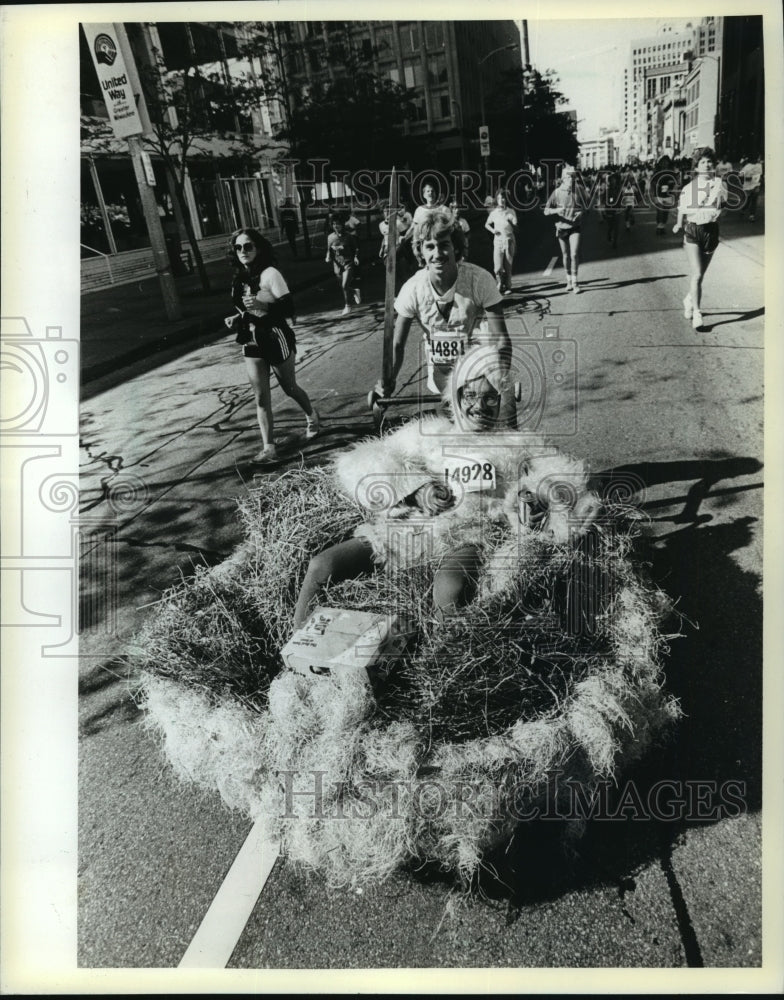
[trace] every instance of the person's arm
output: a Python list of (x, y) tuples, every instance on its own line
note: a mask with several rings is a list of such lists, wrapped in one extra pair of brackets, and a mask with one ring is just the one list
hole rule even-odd
[(684, 187), (679, 198), (676, 214), (676, 221), (673, 227), (673, 233), (677, 233), (682, 229), (685, 219), (685, 210), (687, 194), (687, 188)]
[(411, 317), (399, 315), (396, 318), (393, 337), (392, 371), (391, 376), (392, 384), (390, 388), (390, 394), (394, 389), (397, 377), (403, 365), (407, 340), (413, 321)]
[(331, 259), (332, 253), (332, 248), (334, 241), (333, 236), (329, 235), (327, 238), (327, 250), (325, 259), (325, 263), (329, 263)]
[(494, 212), (491, 212), (488, 217), (485, 224), (484, 228), (494, 235), (495, 235), (495, 224), (493, 218)]
[(392, 370), (389, 383), (384, 383), (383, 377), (376, 382), (375, 391), (385, 398), (391, 396), (395, 389), (396, 380), (404, 362), (406, 342), (413, 322), (413, 318), (397, 314), (393, 335), (393, 343)]
[(556, 206), (555, 191), (552, 191), (545, 204), (543, 212), (546, 215), (558, 214), (558, 210)]

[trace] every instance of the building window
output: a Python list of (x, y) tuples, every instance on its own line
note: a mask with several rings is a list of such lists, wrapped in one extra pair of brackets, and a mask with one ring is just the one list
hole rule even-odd
[(432, 101), (431, 106), (434, 118), (443, 120), (451, 118), (451, 107), (448, 93), (440, 93), (438, 94), (431, 94)]
[(308, 60), (311, 71), (318, 72), (322, 67), (322, 55), (318, 48), (313, 47), (308, 50)]
[(197, 23), (189, 23), (196, 60), (199, 64), (219, 61), (222, 56), (218, 33), (213, 29)]
[(185, 69), (193, 63), (186, 23), (166, 23), (158, 22), (156, 26), (158, 37), (160, 41), (160, 55), (168, 71)]
[(299, 75), (305, 73), (305, 64), (303, 52), (299, 49), (291, 49), (288, 54), (288, 69), (289, 75)]
[(369, 36), (362, 36), (358, 41), (358, 46), (363, 60), (370, 61), (373, 55), (373, 51), (370, 38)]
[(414, 122), (426, 121), (427, 117), (425, 105), (425, 99), (423, 94), (416, 94), (410, 103), (411, 107), (411, 115), (410, 120)]
[(423, 86), (423, 76), (421, 62), (418, 60), (408, 60), (404, 62), (404, 78), (405, 86), (410, 88)]
[(436, 22), (426, 22), (424, 27), (426, 48), (429, 50), (444, 48), (444, 27), (443, 22), (438, 21)]
[(385, 27), (376, 29), (375, 34), (375, 42), (377, 55), (380, 61), (385, 61), (394, 58), (395, 54), (394, 50), (392, 29)]
[(419, 39), (419, 32), (417, 23), (408, 23), (400, 26), (400, 38), (401, 50), (403, 55), (409, 55), (418, 52), (420, 48)]
[(428, 83), (432, 85), (445, 84), (448, 82), (446, 59), (445, 55), (431, 56), (428, 60)]
[(389, 67), (386, 71), (388, 78), (394, 83), (400, 85), (400, 75), (398, 67), (394, 66), (395, 67)]
[(222, 30), (221, 35), (225, 54), (228, 59), (239, 57), (239, 48), (236, 35), (226, 30)]

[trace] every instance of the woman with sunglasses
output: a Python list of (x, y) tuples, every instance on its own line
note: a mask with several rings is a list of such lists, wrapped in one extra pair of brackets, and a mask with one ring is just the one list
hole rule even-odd
[[(402, 572), (432, 561), (435, 565), (432, 592), (433, 613), (441, 621), (475, 599), (489, 571), (497, 586), (517, 565), (520, 531), (539, 530), (556, 543), (566, 543), (586, 533), (598, 514), (599, 500), (589, 490), (582, 464), (553, 454), (535, 434), (517, 432), (505, 417), (502, 403), (512, 378), (508, 362), (492, 347), (474, 347), (459, 359), (442, 398), (453, 416), (429, 416), (409, 422), (392, 434), (359, 443), (337, 457), (335, 472), (339, 487), (364, 508), (365, 519), (351, 538), (321, 552), (310, 561), (295, 608), (294, 628), (304, 625), (327, 585), (371, 574), (379, 566)], [(560, 494), (552, 487), (558, 473), (568, 487), (560, 505), (547, 499)]]
[(287, 320), (294, 318), (293, 300), (282, 274), (277, 270), (272, 245), (254, 228), (242, 228), (233, 233), (229, 245), (229, 256), (235, 272), (232, 287), (232, 301), (238, 313), (226, 319), (226, 325), (236, 333), (237, 343), (242, 344), (246, 370), (255, 395), (257, 418), (264, 448), (254, 457), (254, 462), (265, 464), (278, 460), (271, 400), (270, 369), (274, 371), (281, 389), (302, 408), (307, 418), (305, 438), (313, 438), (319, 433), (319, 417), (307, 394), (296, 382), (295, 369), (296, 342), (294, 334)]

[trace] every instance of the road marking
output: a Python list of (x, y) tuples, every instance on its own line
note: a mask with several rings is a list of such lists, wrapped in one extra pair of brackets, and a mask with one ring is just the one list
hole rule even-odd
[(552, 274), (553, 268), (557, 260), (557, 256), (553, 256), (547, 266), (543, 272), (543, 276), (548, 277)]
[(280, 852), (280, 843), (270, 839), (262, 818), (255, 822), (180, 962), (178, 967), (203, 968), (225, 968), (247, 923)]

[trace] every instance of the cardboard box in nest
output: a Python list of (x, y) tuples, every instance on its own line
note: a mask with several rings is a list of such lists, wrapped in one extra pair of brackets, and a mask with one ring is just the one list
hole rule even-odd
[(411, 625), (401, 616), (325, 607), (317, 607), (305, 624), (297, 630), (281, 651), (282, 659), (289, 669), (310, 677), (352, 675), (365, 681), (376, 683), (386, 679), (413, 634)]

